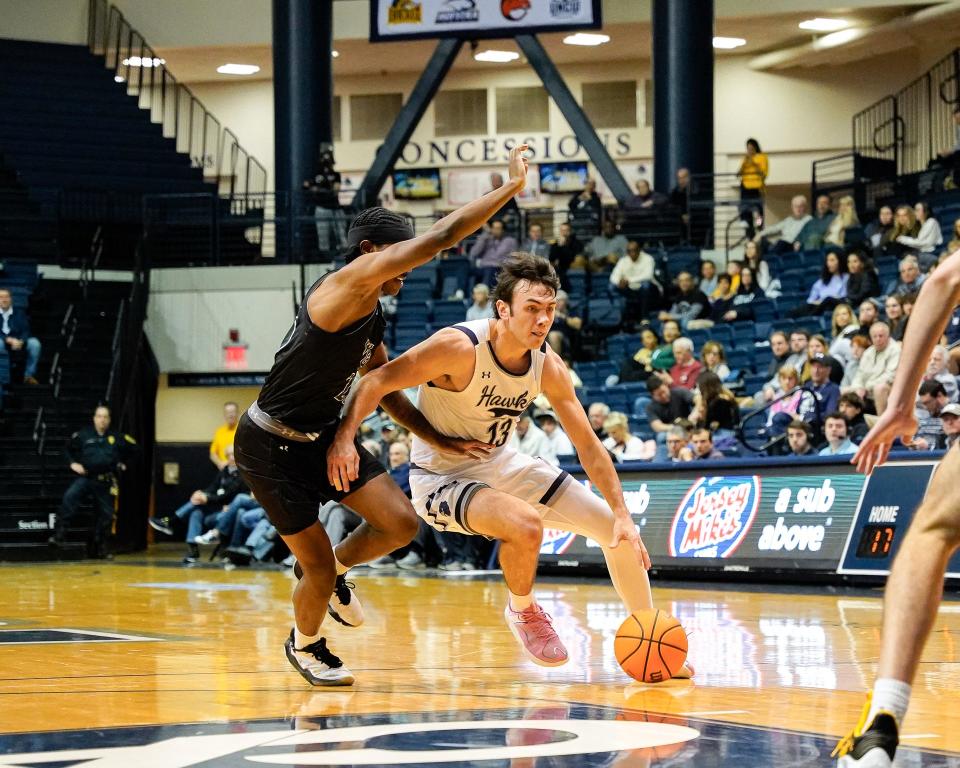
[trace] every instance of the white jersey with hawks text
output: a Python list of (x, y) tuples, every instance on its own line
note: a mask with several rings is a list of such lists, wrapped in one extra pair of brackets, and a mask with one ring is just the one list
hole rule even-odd
[[(497, 360), (490, 337), (493, 320), (483, 319), (451, 326), (467, 335), (474, 344), (475, 360), (473, 376), (465, 389), (456, 393), (428, 384), (420, 385), (417, 406), (436, 431), (447, 436), (482, 441), (495, 446), (487, 461), (496, 457), (507, 444), (520, 416), (540, 393), (542, 372), (546, 354), (546, 344), (531, 353), (530, 366), (525, 373), (516, 375), (505, 370)], [(479, 460), (439, 452), (414, 436), (411, 459), (412, 466), (440, 474), (455, 473)]]

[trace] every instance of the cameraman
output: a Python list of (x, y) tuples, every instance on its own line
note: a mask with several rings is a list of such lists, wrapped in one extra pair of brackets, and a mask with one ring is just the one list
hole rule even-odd
[(335, 254), (343, 248), (345, 243), (345, 222), (343, 213), (340, 207), (339, 196), (342, 180), (341, 174), (335, 170), (333, 151), (328, 147), (321, 151), (319, 161), (319, 170), (312, 183), (304, 182), (305, 187), (312, 196), (315, 207), (315, 220), (320, 253)]

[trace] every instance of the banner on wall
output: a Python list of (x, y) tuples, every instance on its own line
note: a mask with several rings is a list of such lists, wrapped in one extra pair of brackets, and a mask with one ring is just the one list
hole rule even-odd
[(502, 38), (542, 32), (596, 29), (601, 27), (601, 0), (370, 0), (370, 41), (375, 42), (428, 38), (463, 37), (472, 39), (483, 38)]

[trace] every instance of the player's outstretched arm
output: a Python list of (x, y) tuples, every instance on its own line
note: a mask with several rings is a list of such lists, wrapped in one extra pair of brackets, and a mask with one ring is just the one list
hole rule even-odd
[(645, 569), (651, 568), (649, 555), (638, 533), (625, 503), (620, 482), (609, 454), (595, 434), (580, 403), (577, 399), (571, 379), (564, 362), (549, 348), (543, 371), (543, 390), (550, 402), (564, 430), (576, 449), (581, 464), (592, 483), (597, 487), (612, 510), (615, 518), (613, 547), (625, 540), (632, 546)]
[(934, 348), (939, 342), (950, 314), (960, 301), (960, 249), (938, 266), (922, 286), (902, 343), (899, 362), (886, 409), (864, 439), (852, 460), (860, 471), (867, 474), (886, 460), (893, 442), (898, 438), (911, 440), (917, 429), (917, 422), (914, 413), (916, 394)]
[(503, 185), (440, 219), (423, 235), (388, 246), (374, 259), (356, 259), (340, 271), (344, 278), (358, 287), (376, 287), (433, 259), (437, 253), (453, 246), (478, 229), (495, 213), (526, 186), (527, 162), (523, 154), (528, 148), (525, 143), (512, 148), (509, 155), (508, 180)]

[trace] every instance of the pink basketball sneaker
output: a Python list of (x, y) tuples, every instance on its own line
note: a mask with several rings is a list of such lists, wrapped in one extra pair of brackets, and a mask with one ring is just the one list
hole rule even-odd
[(526, 653), (537, 664), (543, 666), (559, 666), (568, 662), (568, 655), (566, 650), (552, 626), (550, 616), (535, 604), (520, 612), (513, 611), (508, 604), (504, 613), (508, 625)]

